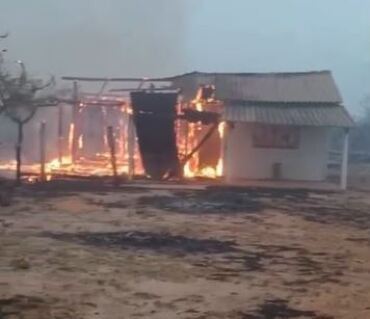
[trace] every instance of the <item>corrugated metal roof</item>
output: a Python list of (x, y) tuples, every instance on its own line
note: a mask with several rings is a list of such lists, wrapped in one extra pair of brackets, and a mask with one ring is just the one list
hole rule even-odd
[(249, 101), (272, 102), (310, 102), (333, 103), (339, 103), (343, 101), (330, 71), (316, 71), (314, 72), (284, 73), (205, 73), (195, 72), (186, 74), (172, 78), (174, 85), (182, 89), (183, 94), (186, 99), (193, 99), (200, 85), (205, 84), (211, 84), (215, 85), (216, 91), (216, 97), (221, 100), (232, 101)]
[(310, 126), (344, 127), (349, 128), (355, 125), (351, 117), (343, 106), (338, 104), (316, 104), (306, 103), (302, 104), (290, 103), (281, 104), (275, 103), (266, 103), (262, 104), (234, 105), (226, 105), (224, 109), (223, 119), (227, 121), (254, 123), (259, 123), (277, 125)]

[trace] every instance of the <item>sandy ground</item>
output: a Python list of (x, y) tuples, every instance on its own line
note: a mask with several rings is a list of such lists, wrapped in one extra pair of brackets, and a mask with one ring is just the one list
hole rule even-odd
[(11, 207), (0, 207), (0, 319), (35, 318), (39, 319), (60, 318), (159, 318), (233, 318), (237, 319), (306, 318), (322, 319), (339, 318), (370, 319), (370, 197), (361, 192), (331, 193), (295, 191), (275, 192), (219, 189), (186, 191), (126, 188), (116, 191), (103, 187), (86, 191), (82, 188), (50, 184), (45, 188), (25, 188), (18, 190)]
[(366, 163), (359, 163), (357, 164), (351, 164), (349, 167), (349, 171), (348, 182), (350, 186), (350, 187), (361, 190), (370, 190), (370, 164)]

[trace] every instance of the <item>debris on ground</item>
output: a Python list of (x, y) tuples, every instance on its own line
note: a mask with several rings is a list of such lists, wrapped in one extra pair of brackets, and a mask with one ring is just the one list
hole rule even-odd
[(11, 266), (15, 269), (22, 270), (26, 270), (31, 268), (30, 262), (25, 258), (21, 257), (23, 258), (18, 258), (11, 261)]
[(7, 207), (11, 205), (13, 194), (13, 186), (10, 184), (11, 182), (7, 180), (0, 178), (0, 207)]
[(320, 319), (335, 319), (332, 316), (320, 315), (313, 311), (307, 311), (295, 309), (290, 307), (287, 300), (277, 299), (272, 300), (266, 300), (263, 304), (259, 306), (257, 310), (250, 313), (242, 313), (241, 319), (269, 319), (292, 318)]
[(232, 252), (236, 251), (235, 243), (231, 241), (223, 241), (212, 239), (198, 239), (177, 235), (173, 235), (166, 233), (157, 233), (137, 231), (131, 231), (127, 232), (97, 233), (76, 233), (78, 234), (62, 233), (56, 234), (50, 233), (46, 235), (59, 240), (76, 241), (83, 244), (110, 248), (148, 250), (167, 254), (180, 253), (195, 254), (199, 253), (210, 254), (215, 254), (219, 253)]

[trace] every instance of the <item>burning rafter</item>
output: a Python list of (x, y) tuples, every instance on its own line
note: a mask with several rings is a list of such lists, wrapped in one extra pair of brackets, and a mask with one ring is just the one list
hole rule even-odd
[[(86, 100), (82, 98), (79, 103), (79, 104), (81, 107), (88, 106), (92, 106), (111, 107), (121, 107), (125, 105), (126, 104), (125, 102), (110, 100), (104, 100), (100, 99), (96, 100)], [(59, 103), (70, 104), (74, 104), (75, 102), (74, 100), (66, 99), (59, 99), (57, 100)]]
[(175, 87), (171, 86), (169, 87), (162, 87), (156, 88), (158, 87), (148, 88), (127, 88), (115, 89), (111, 89), (110, 92), (127, 92), (146, 91), (150, 91), (155, 92), (160, 91), (164, 91), (168, 92), (169, 91), (173, 91), (177, 93), (180, 93), (180, 89), (179, 89)]

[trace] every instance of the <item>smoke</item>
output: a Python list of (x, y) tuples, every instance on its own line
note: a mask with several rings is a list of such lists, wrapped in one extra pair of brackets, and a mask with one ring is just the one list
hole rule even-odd
[(60, 75), (73, 74), (92, 76), (159, 76), (183, 72), (186, 66), (187, 20), (190, 7), (188, 0), (88, 0), (67, 0), (59, 1), (35, 0), (31, 3), (18, 0), (6, 0), (5, 9), (0, 15), (0, 28), (11, 31), (12, 35), (8, 42), (10, 51), (9, 55), (23, 59), (35, 73)]
[[(26, 1), (20, 0), (2, 0), (0, 14), (0, 34), (9, 31), (11, 36), (1, 43), (9, 50), (5, 56), (11, 66), (16, 59), (24, 61), (32, 76), (43, 77), (52, 74), (57, 77), (65, 75), (117, 77), (118, 76), (164, 76), (184, 72), (186, 65), (187, 22), (191, 0), (65, 0), (61, 1), (39, 0)], [(38, 158), (38, 133), (40, 121), (47, 121), (48, 148), (55, 156), (57, 117), (57, 110), (52, 108), (47, 110), (39, 110), (35, 118), (25, 126), (24, 159), (31, 161)], [(16, 137), (16, 127), (4, 117), (0, 115), (0, 158), (13, 157), (13, 149)], [(94, 85), (84, 85), (82, 90), (97, 92)], [(58, 88), (70, 87), (70, 83), (58, 82)]]

